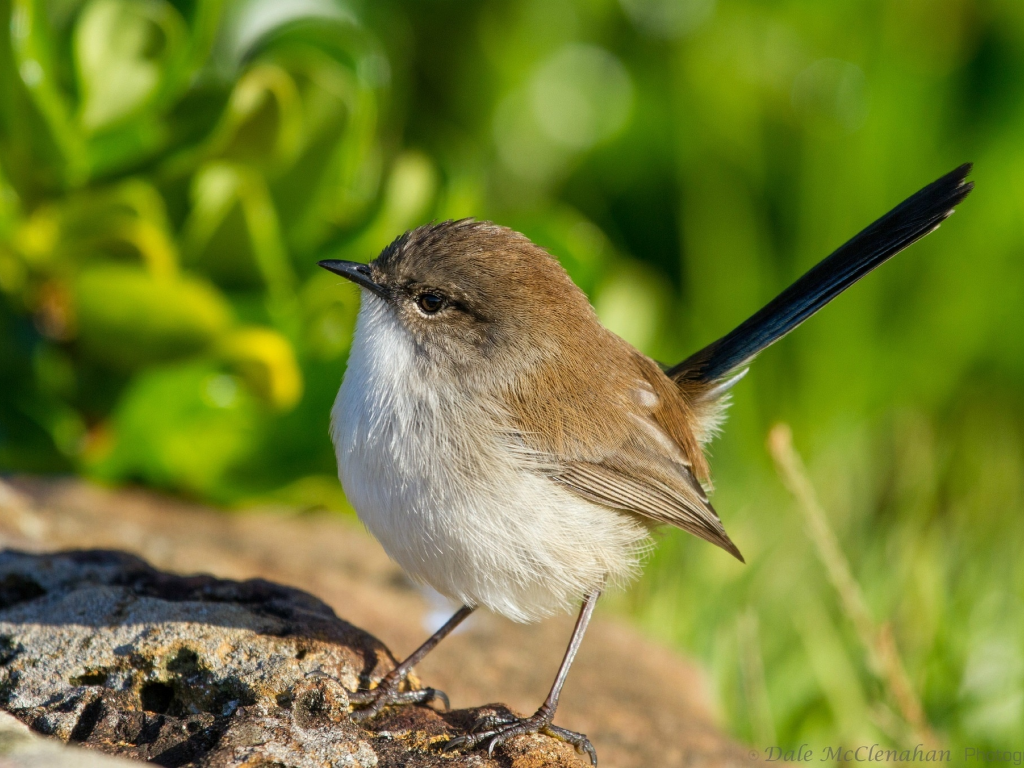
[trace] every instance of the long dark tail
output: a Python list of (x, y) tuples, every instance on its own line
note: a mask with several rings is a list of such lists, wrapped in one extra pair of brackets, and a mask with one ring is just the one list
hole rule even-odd
[[(854, 283), (897, 253), (936, 229), (973, 188), (973, 182), (964, 181), (973, 165), (966, 163), (922, 189), (862, 231), (816, 265), (768, 304), (732, 331), (668, 370), (666, 374), (681, 385), (712, 385), (743, 366), (761, 351), (791, 331)], [(711, 388), (719, 392), (729, 388), (720, 386)]]

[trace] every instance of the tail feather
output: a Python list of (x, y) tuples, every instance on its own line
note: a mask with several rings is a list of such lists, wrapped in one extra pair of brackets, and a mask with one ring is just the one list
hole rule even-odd
[(728, 334), (666, 371), (667, 375), (682, 386), (711, 387), (703, 395), (715, 399), (726, 391), (739, 377), (723, 382), (723, 378), (750, 362), (759, 352), (788, 333), (865, 275), (902, 250), (934, 230), (973, 189), (973, 183), (965, 180), (973, 165), (966, 163), (922, 189), (866, 228), (816, 265), (768, 304)]

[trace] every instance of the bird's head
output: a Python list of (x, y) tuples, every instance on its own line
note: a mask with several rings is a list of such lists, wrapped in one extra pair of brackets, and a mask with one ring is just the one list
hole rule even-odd
[(402, 333), (429, 362), (461, 375), (476, 372), (479, 363), (489, 363), (488, 367), (526, 364), (531, 360), (554, 352), (567, 337), (575, 337), (596, 320), (586, 298), (555, 259), (520, 233), (491, 223), (467, 219), (423, 226), (400, 236), (369, 264), (332, 260), (321, 261), (319, 265), (355, 283), (363, 289), (363, 303), (357, 335), (364, 332), (384, 333), (382, 326), (389, 325), (391, 333)]

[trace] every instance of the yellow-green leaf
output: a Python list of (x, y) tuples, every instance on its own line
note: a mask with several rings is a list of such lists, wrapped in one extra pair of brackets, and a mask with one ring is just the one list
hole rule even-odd
[(192, 277), (158, 278), (137, 267), (107, 264), (84, 269), (74, 284), (74, 299), (79, 339), (86, 353), (109, 364), (129, 369), (154, 362), (184, 357), (207, 350), (218, 336), (224, 333), (231, 321), (231, 313), (223, 296), (210, 284)]
[(95, 131), (130, 115), (146, 104), (158, 92), (166, 60), (180, 48), (185, 37), (184, 22), (174, 8), (161, 0), (93, 0), (84, 9), (76, 26), (74, 38), (76, 65), (82, 96), (79, 119), (86, 131)]
[(235, 368), (256, 395), (277, 409), (286, 410), (294, 406), (301, 397), (303, 388), (302, 375), (289, 342), (279, 333), (269, 328), (245, 327), (233, 331), (221, 340), (218, 349), (223, 358)]

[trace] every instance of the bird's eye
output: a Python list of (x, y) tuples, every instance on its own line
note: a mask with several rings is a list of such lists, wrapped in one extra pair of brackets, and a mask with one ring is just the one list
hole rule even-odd
[(420, 294), (417, 298), (417, 304), (422, 311), (428, 314), (433, 314), (439, 311), (444, 304), (444, 298), (436, 293), (428, 292)]

